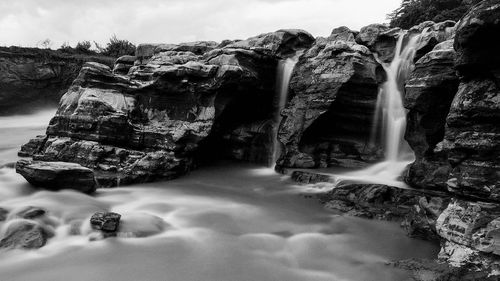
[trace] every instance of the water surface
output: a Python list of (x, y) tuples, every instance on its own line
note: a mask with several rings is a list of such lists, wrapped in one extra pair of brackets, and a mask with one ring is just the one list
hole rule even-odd
[[(436, 245), (407, 238), (397, 224), (341, 216), (324, 210), (317, 201), (299, 194), (301, 189), (285, 176), (275, 174), (272, 170), (249, 164), (221, 163), (197, 170), (178, 180), (130, 186), (125, 188), (100, 189), (93, 197), (71, 191), (52, 192), (35, 190), (9, 167), (0, 168), (0, 207), (12, 210), (30, 205), (46, 208), (49, 212), (47, 220), (53, 227), (55, 235), (44, 248), (33, 251), (0, 251), (0, 281), (60, 280), (179, 281), (270, 281), (405, 280), (406, 274), (386, 265), (387, 261), (415, 257), (434, 257), (438, 249)], [(39, 121), (45, 113), (0, 120), (0, 149), (3, 162), (14, 161), (16, 147), (43, 130)], [(122, 213), (122, 225), (131, 231), (129, 237), (138, 231), (155, 235), (140, 238), (132, 237), (111, 238), (99, 241), (89, 241), (90, 231), (88, 219), (95, 212), (104, 210)], [(82, 222), (79, 235), (69, 235), (71, 224)], [(17, 133), (9, 134), (10, 129)]]

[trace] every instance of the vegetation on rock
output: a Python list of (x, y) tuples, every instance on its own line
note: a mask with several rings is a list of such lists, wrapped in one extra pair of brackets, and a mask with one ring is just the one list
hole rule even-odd
[(441, 22), (447, 20), (458, 21), (473, 6), (482, 1), (478, 0), (403, 0), (401, 6), (388, 15), (391, 27), (400, 27), (404, 29), (408, 29), (415, 25), (417, 25), (422, 22), (427, 21)]

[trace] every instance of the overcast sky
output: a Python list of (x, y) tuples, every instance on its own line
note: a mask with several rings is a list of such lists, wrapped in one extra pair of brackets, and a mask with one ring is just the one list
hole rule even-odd
[(284, 28), (298, 28), (306, 30), (316, 36), (327, 36), (334, 27), (344, 25), (356, 30), (368, 24), (378, 22), (386, 22), (386, 15), (399, 6), (401, 0), (0, 0), (0, 45), (7, 46), (13, 45), (36, 46), (38, 42), (48, 38), (54, 42), (52, 47), (57, 48), (64, 42), (74, 45), (77, 41), (88, 40), (104, 43), (114, 33), (119, 38), (127, 39), (135, 43), (174, 43), (201, 40), (243, 39), (251, 36)]

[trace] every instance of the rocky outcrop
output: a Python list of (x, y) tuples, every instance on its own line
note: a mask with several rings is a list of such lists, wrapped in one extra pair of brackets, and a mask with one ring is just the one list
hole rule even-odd
[(400, 221), (402, 226), (410, 237), (417, 237), (422, 239), (438, 241), (436, 223), (438, 217), (448, 204), (449, 200), (444, 193), (416, 190), (404, 189), (391, 186), (376, 184), (341, 184), (325, 194), (320, 195), (320, 200), (324, 203), (326, 208), (353, 216), (386, 220)]
[(403, 40), (407, 41), (412, 36), (421, 35), (416, 48), (415, 62), (416, 61), (429, 52), (438, 44), (453, 38), (456, 22), (447, 20), (443, 22), (435, 23), (431, 21), (427, 21), (413, 27), (406, 31), (399, 28), (390, 28), (385, 25), (379, 24), (372, 24), (362, 28), (356, 38), (356, 42), (366, 46), (375, 54), (380, 61), (387, 63), (393, 60), (395, 49), (399, 36), (404, 36)]
[(439, 44), (415, 63), (415, 68), (405, 86), (406, 93), (404, 102), (404, 106), (408, 109), (405, 138), (414, 152), (416, 160), (408, 169), (406, 177), (408, 183), (413, 187), (442, 189), (448, 179), (448, 174), (451, 167), (446, 164), (446, 156), (435, 151), (436, 145), (443, 140), (447, 115), (453, 99), (457, 91), (459, 82), (454, 66), (456, 54), (453, 48), (453, 40), (449, 40)]
[(240, 42), (237, 46), (230, 44), (218, 49), (194, 47), (179, 49), (175, 47), (154, 47), (152, 53), (143, 45), (139, 46), (136, 57), (146, 63), (136, 62), (126, 75), (113, 73), (109, 67), (96, 63), (86, 63), (67, 93), (62, 97), (58, 111), (50, 123), (45, 137), (36, 139), (24, 146), (21, 155), (32, 155), (35, 161), (55, 161), (74, 162), (93, 170), (100, 185), (107, 186), (173, 178), (189, 171), (193, 166), (193, 158), (209, 159), (205, 154), (221, 154), (225, 148), (224, 136), (242, 126), (271, 119), (275, 110), (273, 103), (275, 95), (275, 77), (277, 60), (290, 52), (290, 47), (297, 49), (309, 47), (313, 39), (309, 34), (297, 30), (283, 31), (266, 34)]
[(358, 167), (378, 159), (377, 149), (369, 147), (369, 135), (372, 117), (377, 95), (377, 64), (367, 47), (355, 43), (355, 34), (347, 28), (342, 27), (334, 30), (328, 38), (317, 38), (315, 44), (301, 56), (296, 66), (291, 79), (289, 91), (291, 99), (282, 113), (283, 119), (280, 126), (278, 138), (283, 147), (281, 156), (277, 164), (277, 169), (292, 168), (308, 168), (333, 166)]
[[(416, 149), (417, 160), (410, 168), (405, 181), (416, 187), (434, 187), (448, 190), (459, 195), (484, 200), (499, 200), (500, 172), (500, 129), (498, 125), (500, 121), (499, 99), (500, 95), (499, 82), (498, 46), (496, 41), (489, 44), (490, 34), (498, 34), (500, 24), (497, 19), (500, 14), (500, 3), (496, 1), (484, 1), (477, 5), (457, 24), (454, 48), (456, 52), (455, 67), (459, 72), (459, 86), (449, 110), (443, 132), (442, 112), (447, 111), (442, 109), (439, 117), (424, 126), (422, 121), (418, 121), (417, 111), (411, 95), (407, 99), (407, 104), (410, 109), (411, 126), (407, 132), (407, 139)], [(433, 91), (433, 84), (415, 86), (409, 83), (407, 91), (417, 93), (434, 92), (447, 99), (440, 105), (447, 105), (452, 89)], [(456, 84), (451, 67), (442, 65), (441, 74), (432, 79), (436, 82)], [(431, 134), (430, 127), (439, 128), (439, 134)], [(437, 112), (436, 105), (428, 104)], [(425, 115), (418, 113), (423, 119)], [(414, 84), (418, 85), (418, 78)], [(443, 55), (443, 51), (437, 50)]]
[(118, 74), (126, 75), (129, 71), (134, 65), (137, 58), (136, 56), (126, 55), (125, 56), (119, 57), (115, 62), (113, 69), (113, 73)]
[(476, 203), (459, 200), (454, 200), (441, 214), (437, 221), (437, 228), (439, 236), (442, 238), (442, 247), (439, 258), (455, 267), (467, 268), (471, 271), (481, 272), (498, 276), (500, 268), (500, 208), (498, 204), (482, 203)]
[(78, 74), (82, 65), (88, 61), (96, 61), (110, 65), (113, 65), (113, 58), (99, 56), (81, 55), (71, 55), (56, 51), (30, 48), (9, 47), (11, 48), (0, 47), (0, 114), (6, 114), (14, 112), (20, 107), (31, 107), (47, 105), (56, 105), (61, 96), (69, 87)]
[(43, 162), (37, 161), (19, 160), (16, 165), (16, 172), (20, 174), (31, 184), (35, 186), (51, 190), (71, 189), (87, 193), (93, 193), (96, 189), (96, 183), (93, 171), (78, 164), (65, 162)]

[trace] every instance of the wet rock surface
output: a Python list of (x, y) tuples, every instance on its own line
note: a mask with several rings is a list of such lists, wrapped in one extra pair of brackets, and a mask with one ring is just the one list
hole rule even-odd
[(16, 172), (20, 174), (30, 183), (35, 186), (51, 190), (72, 189), (86, 193), (90, 193), (94, 192), (96, 188), (96, 184), (93, 171), (78, 164), (65, 162), (45, 162), (37, 161), (19, 160), (16, 165)]
[(283, 119), (280, 126), (278, 138), (283, 147), (282, 153), (277, 165), (277, 169), (292, 168), (306, 168), (336, 166), (353, 167), (363, 166), (378, 159), (377, 149), (368, 148), (369, 136), (371, 121), (378, 91), (376, 70), (377, 64), (367, 47), (356, 43), (354, 33), (346, 27), (334, 29), (328, 38), (317, 38), (315, 44), (300, 57), (292, 76), (289, 89), (290, 101), (282, 112)]
[(406, 130), (405, 137), (415, 154), (416, 160), (409, 168), (406, 175), (407, 181), (412, 187), (426, 188), (445, 189), (447, 174), (451, 167), (446, 164), (446, 156), (435, 151), (437, 144), (444, 139), (446, 119), (453, 99), (458, 89), (459, 80), (454, 67), (456, 53), (453, 48), (453, 40), (449, 40), (439, 44), (430, 52), (417, 61), (414, 70), (405, 86), (406, 93), (404, 102), (404, 106), (408, 109)]
[[(275, 33), (264, 34), (218, 48), (213, 44), (200, 43), (173, 45), (142, 45), (138, 47), (135, 66), (131, 67), (127, 75), (114, 74), (109, 67), (96, 63), (88, 63), (83, 66), (79, 75), (61, 101), (59, 109), (49, 125), (46, 138), (39, 138), (22, 147), (20, 155), (31, 156), (38, 161), (61, 161), (77, 163), (93, 170), (100, 185), (107, 186), (174, 178), (187, 172), (194, 166), (194, 159), (213, 159), (207, 155), (223, 154), (230, 145), (224, 136), (241, 126), (273, 119), (276, 65), (279, 59), (297, 50), (309, 47), (313, 40), (309, 34), (299, 30), (282, 30)], [(263, 134), (244, 140), (251, 143)], [(269, 132), (263, 133), (270, 141)], [(272, 148), (267, 142), (267, 152)]]
[(92, 229), (110, 233), (115, 232), (117, 231), (119, 226), (120, 222), (121, 215), (113, 212), (98, 212), (94, 214), (93, 214), (91, 218), (90, 217), (90, 222)]
[(5, 233), (3, 237), (0, 241), (0, 248), (9, 249), (19, 248), (26, 249), (36, 249), (42, 247), (46, 244), (48, 238), (48, 234), (40, 224), (34, 221), (24, 220), (16, 220), (9, 223), (6, 228)]
[[(320, 196), (320, 200), (324, 203), (326, 208), (343, 212), (349, 215), (387, 220), (403, 221), (403, 225), (410, 236), (418, 236), (417, 232), (421, 232), (420, 237), (431, 240), (436, 238), (435, 222), (441, 211), (445, 208), (448, 201), (445, 194), (433, 192), (424, 192), (417, 190), (404, 189), (387, 185), (373, 184), (341, 184), (325, 194)], [(429, 220), (420, 220), (422, 215)]]
[[(499, 99), (500, 91), (498, 87), (498, 52), (495, 43), (485, 43), (490, 40), (488, 34), (498, 33), (499, 25), (500, 5), (499, 1), (484, 1), (475, 7), (456, 25), (456, 35), (453, 44), (455, 55), (447, 42), (438, 45), (435, 50), (423, 57), (415, 72), (414, 79), (406, 86), (409, 93), (406, 98), (407, 106), (410, 110), (410, 121), (406, 136), (411, 145), (415, 148), (417, 159), (408, 172), (405, 180), (412, 186), (426, 188), (431, 187), (445, 189), (456, 194), (481, 200), (498, 200), (500, 183), (499, 140)], [(442, 115), (446, 110), (437, 108), (434, 102), (418, 104), (418, 95), (429, 96), (428, 100), (441, 99), (440, 107), (447, 104), (457, 81), (452, 74), (453, 69), (458, 69), (458, 88), (449, 109), (444, 127)], [(426, 108), (439, 114), (433, 118), (418, 108), (427, 103)], [(430, 73), (429, 78), (419, 79), (419, 66), (422, 73)], [(435, 87), (439, 85), (446, 86), (447, 89), (440, 90)], [(453, 68), (448, 64), (455, 56)], [(440, 71), (441, 75), (431, 75), (436, 70)]]
[(335, 178), (330, 175), (326, 174), (323, 174), (315, 172), (302, 171), (298, 170), (300, 171), (293, 171), (291, 175), (292, 180), (296, 182), (307, 184), (311, 184), (325, 182), (334, 182)]

